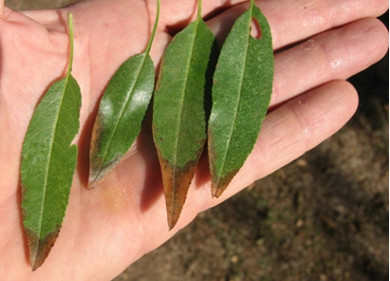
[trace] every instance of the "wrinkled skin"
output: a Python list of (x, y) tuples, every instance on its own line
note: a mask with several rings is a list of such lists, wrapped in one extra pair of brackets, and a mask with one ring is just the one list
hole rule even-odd
[[(158, 163), (147, 123), (130, 154), (106, 179), (93, 190), (86, 190), (89, 141), (92, 123), (96, 113), (97, 103), (107, 82), (122, 61), (145, 48), (155, 14), (155, 1), (101, 0), (89, 0), (64, 9), (18, 13), (4, 7), (0, 19), (0, 186), (0, 274), (2, 280), (110, 280), (143, 255), (159, 246), (194, 219), (198, 213), (218, 204), (252, 183), (295, 159), (330, 136), (343, 126), (355, 112), (358, 100), (356, 91), (345, 79), (371, 65), (384, 55), (388, 47), (388, 31), (375, 17), (388, 10), (387, 0), (269, 0), (259, 1), (259, 5), (269, 20), (274, 40), (274, 50), (284, 49), (275, 55), (275, 78), (270, 111), (266, 118), (255, 148), (242, 169), (219, 199), (211, 199), (207, 159), (202, 159), (193, 182), (182, 214), (177, 225), (172, 231), (168, 231)], [(65, 74), (68, 57), (68, 39), (65, 14), (72, 10), (75, 20), (75, 55), (73, 73), (82, 89), (81, 132), (75, 141), (79, 144), (79, 162), (72, 186), (69, 205), (60, 235), (44, 265), (33, 273), (28, 263), (26, 245), (21, 223), (19, 167), (22, 142), (35, 106), (49, 85)], [(182, 29), (195, 15), (195, 1), (163, 0), (159, 27), (151, 53), (156, 66), (171, 37), (168, 33)], [(239, 0), (225, 1), (203, 0), (203, 12), (207, 17), (207, 23), (222, 42), (230, 25), (246, 6)], [(302, 42), (287, 50), (282, 48), (295, 42)]]

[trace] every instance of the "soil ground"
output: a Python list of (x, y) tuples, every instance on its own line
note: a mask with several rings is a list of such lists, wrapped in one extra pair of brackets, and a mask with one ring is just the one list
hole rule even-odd
[[(341, 131), (296, 161), (254, 184), (222, 205), (199, 215), (196, 220), (163, 246), (142, 258), (117, 277), (114, 281), (173, 281), (177, 280), (212, 281), (254, 280), (259, 281), (281, 280), (285, 281), (328, 280), (380, 281), (389, 279), (389, 160), (389, 82), (388, 55), (374, 66), (350, 79), (360, 93), (360, 104), (357, 114)], [(52, 0), (24, 1), (8, 0), (8, 5), (18, 8), (36, 8), (62, 5), (73, 1), (56, 1)], [(381, 18), (388, 26), (388, 14)]]

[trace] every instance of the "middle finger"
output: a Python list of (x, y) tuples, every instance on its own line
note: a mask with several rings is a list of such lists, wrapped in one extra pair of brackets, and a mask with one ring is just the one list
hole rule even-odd
[(388, 43), (388, 34), (386, 29), (379, 20), (372, 18), (367, 18), (327, 32), (316, 36), (296, 46), (275, 55), (275, 67), (274, 86), (271, 101), (271, 106), (274, 106), (313, 88), (332, 80), (345, 79), (353, 75), (379, 60), (384, 55), (387, 50)]

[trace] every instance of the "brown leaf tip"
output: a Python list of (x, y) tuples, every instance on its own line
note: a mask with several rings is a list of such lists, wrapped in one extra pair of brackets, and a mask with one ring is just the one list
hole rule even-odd
[(211, 191), (212, 197), (215, 198), (219, 198), (222, 194), (226, 188), (227, 187), (223, 187), (217, 186), (213, 184), (212, 183)]
[(90, 164), (89, 177), (88, 185), (88, 189), (92, 189), (98, 184), (105, 179), (116, 166), (119, 162), (121, 155), (118, 155), (114, 160), (104, 165), (99, 162), (98, 165)]
[(195, 172), (196, 167), (192, 161), (188, 162), (184, 167), (176, 167), (163, 158), (159, 154), (159, 158), (162, 175), (164, 191), (165, 198), (166, 202), (167, 216), (168, 225), (170, 230), (175, 226), (179, 218), (186, 199), (189, 188)]
[(103, 177), (101, 171), (99, 170), (97, 171), (93, 169), (90, 169), (89, 172), (88, 186), (88, 189), (93, 189), (96, 185), (101, 179)]
[[(169, 230), (172, 230), (176, 224), (180, 216), (181, 210), (180, 210), (177, 212), (168, 213), (167, 218)], [(168, 205), (167, 208), (169, 208)]]
[(211, 192), (213, 198), (219, 198), (229, 185), (231, 181), (234, 177), (237, 174), (238, 170), (233, 170), (225, 176), (220, 178), (218, 177), (212, 177), (212, 181)]
[(44, 262), (49, 254), (51, 249), (53, 246), (58, 236), (60, 228), (58, 226), (57, 229), (51, 233), (50, 233), (43, 239), (39, 239), (37, 235), (32, 231), (28, 229), (25, 229), (26, 234), (29, 248), (29, 261), (33, 271), (39, 268)]

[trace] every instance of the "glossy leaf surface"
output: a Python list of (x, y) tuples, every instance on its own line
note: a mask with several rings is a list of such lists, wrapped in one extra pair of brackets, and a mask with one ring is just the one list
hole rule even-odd
[(148, 54), (143, 53), (138, 55), (133, 56), (122, 64), (112, 78), (107, 87), (100, 103), (98, 115), (94, 125), (91, 144), (90, 157), (90, 174), (89, 179), (91, 185), (101, 180), (109, 171), (111, 171), (126, 153), (140, 132), (142, 122), (150, 101), (154, 87), (154, 66), (152, 60)]
[[(76, 81), (70, 74), (72, 61), (71, 57), (69, 64), (69, 69), (66, 77), (52, 85), (36, 108), (31, 120), (23, 143), (21, 169), (23, 223), (29, 246), (30, 263), (34, 270), (42, 264), (47, 256), (58, 235), (64, 217), (77, 160), (77, 146), (71, 144), (79, 129), (79, 112), (81, 104), (81, 98), (80, 89)], [(72, 21), (70, 17), (70, 31)], [(73, 34), (71, 30), (71, 43)]]
[(157, 28), (159, 13), (159, 1), (157, 1), (158, 8), (157, 15), (151, 37), (145, 52), (131, 57), (122, 64), (113, 76), (106, 89), (101, 100), (97, 117), (94, 125), (91, 142), (90, 155), (90, 169), (89, 178), (90, 186), (92, 186), (100, 180), (114, 168), (126, 153), (140, 132), (143, 120), (150, 102), (154, 88), (155, 76), (155, 70), (153, 62), (150, 57), (149, 52)]
[[(212, 178), (212, 194), (216, 197), (220, 196), (232, 179), (242, 166), (253, 148), (258, 136), (260, 128), (268, 107), (272, 90), (273, 72), (273, 54), (271, 32), (265, 17), (252, 1), (250, 8), (236, 20), (221, 50), (213, 80), (212, 97), (212, 109), (208, 126), (208, 144), (210, 167)], [(254, 38), (251, 34), (251, 26), (259, 28), (260, 38)]]
[(196, 165), (202, 152), (206, 136), (206, 125), (204, 103), (205, 88), (207, 84), (206, 78), (210, 64), (210, 57), (215, 48), (215, 38), (204, 22), (200, 17), (200, 13), (198, 10), (198, 18), (175, 36), (167, 48), (162, 60), (159, 78), (157, 84), (154, 98), (153, 117), (153, 135), (159, 158), (163, 179), (164, 191), (167, 209), (168, 222), (170, 229), (176, 224), (185, 201), (188, 189), (194, 175)]

